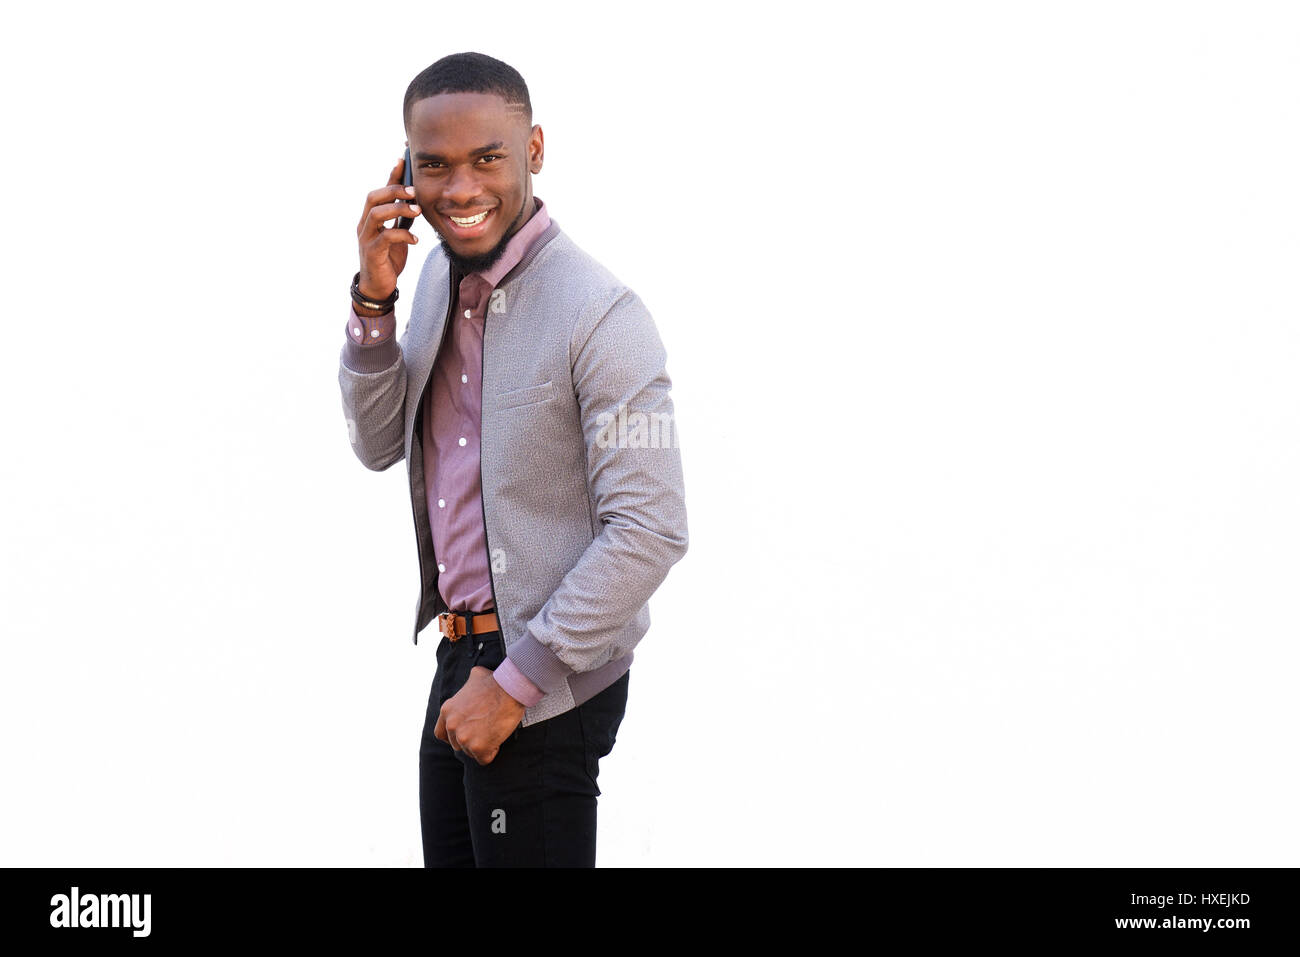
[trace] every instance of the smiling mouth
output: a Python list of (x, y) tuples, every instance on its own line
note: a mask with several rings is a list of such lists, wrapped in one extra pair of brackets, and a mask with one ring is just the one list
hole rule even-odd
[(491, 213), (490, 209), (482, 212), (474, 216), (466, 217), (448, 216), (449, 219), (458, 225), (465, 227), (471, 227), (480, 223)]

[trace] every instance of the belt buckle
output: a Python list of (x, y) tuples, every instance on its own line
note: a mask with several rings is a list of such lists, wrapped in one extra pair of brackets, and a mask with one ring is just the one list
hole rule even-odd
[(456, 614), (449, 612), (444, 612), (438, 614), (439, 628), (443, 635), (447, 637), (451, 642), (455, 642), (467, 632), (462, 631), (457, 633)]

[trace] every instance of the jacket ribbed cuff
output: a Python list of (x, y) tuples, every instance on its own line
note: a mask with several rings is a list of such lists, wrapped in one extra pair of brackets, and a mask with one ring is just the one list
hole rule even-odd
[(575, 671), (567, 665), (549, 648), (543, 644), (528, 630), (524, 635), (510, 646), (507, 655), (521, 673), (546, 694), (557, 691)]

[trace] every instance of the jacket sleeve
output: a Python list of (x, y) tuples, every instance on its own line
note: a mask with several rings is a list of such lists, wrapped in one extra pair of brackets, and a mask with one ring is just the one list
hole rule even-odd
[(405, 457), (404, 436), (405, 399), (407, 376), (401, 345), (395, 337), (395, 312), (377, 317), (359, 317), (354, 309), (350, 308), (339, 365), (339, 381), (346, 424), (354, 453), (367, 468), (380, 472)]
[(571, 348), (572, 378), (587, 455), (587, 483), (600, 524), (597, 535), (527, 627), (527, 633), (510, 648), (510, 658), (537, 686), (550, 694), (572, 673), (587, 671), (602, 664), (605, 650), (663, 582), (670, 567), (686, 553), (688, 542), (682, 470), (665, 351), (650, 314), (636, 294), (624, 288), (609, 308), (579, 322)]

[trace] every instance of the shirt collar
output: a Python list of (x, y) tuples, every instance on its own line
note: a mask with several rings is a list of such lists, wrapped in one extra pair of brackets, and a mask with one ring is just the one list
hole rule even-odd
[(487, 284), (487, 288), (494, 288), (505, 275), (518, 264), (535, 241), (550, 226), (550, 218), (544, 202), (534, 194), (534, 212), (521, 228), (510, 238), (503, 254), (492, 267), (485, 271), (470, 273), (466, 278), (477, 277)]

